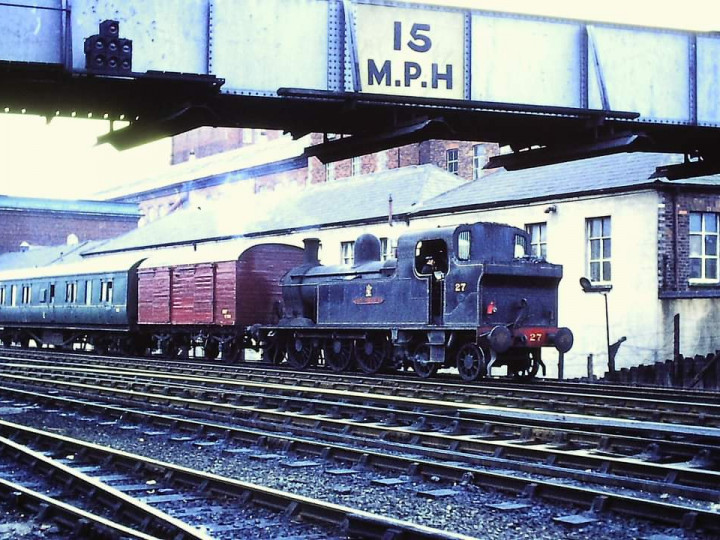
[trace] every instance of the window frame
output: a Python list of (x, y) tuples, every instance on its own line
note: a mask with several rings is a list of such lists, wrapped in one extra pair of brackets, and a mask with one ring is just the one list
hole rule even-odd
[[(530, 235), (529, 252), (529, 256), (546, 260), (547, 260), (547, 221), (543, 222), (537, 222), (525, 224), (525, 231)], [(534, 230), (538, 230), (538, 237), (537, 242), (534, 241)]]
[(350, 266), (354, 264), (354, 249), (355, 241), (341, 241), (340, 246), (340, 258), (341, 264)]
[(485, 159), (484, 145), (480, 144), (475, 144), (477, 145), (473, 145), (473, 152), (472, 179), (476, 180), (480, 179), (481, 175), (482, 167), (481, 161)]
[(457, 148), (446, 149), (446, 171), (452, 174), (459, 175), (459, 149)]
[[(591, 283), (595, 285), (610, 285), (612, 282), (612, 223), (611, 216), (599, 216), (586, 219), (586, 274)], [(600, 236), (594, 236), (593, 231), (593, 223), (600, 221)], [(593, 242), (599, 242), (599, 257), (593, 257)], [(592, 268), (594, 264), (598, 265), (599, 279), (593, 279), (593, 275)], [(605, 256), (607, 250), (610, 252), (610, 256)], [(609, 272), (606, 272), (605, 267), (606, 263)]]
[[(688, 282), (691, 284), (718, 284), (720, 280), (720, 214), (716, 212), (689, 212), (688, 219)], [(700, 255), (693, 256), (691, 246), (693, 237), (700, 237)], [(692, 277), (692, 260), (700, 260), (700, 277)], [(706, 251), (708, 246), (707, 240), (714, 237), (716, 254), (712, 255), (707, 255)], [(700, 216), (700, 231), (695, 231), (691, 230), (693, 214)], [(715, 265), (715, 277), (707, 277), (706, 273), (708, 261), (714, 261)], [(708, 230), (706, 227), (707, 217), (712, 216), (714, 223), (715, 231)]]

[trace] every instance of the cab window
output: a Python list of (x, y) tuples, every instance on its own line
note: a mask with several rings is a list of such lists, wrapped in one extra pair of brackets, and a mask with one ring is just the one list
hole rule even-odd
[(466, 261), (470, 259), (471, 255), (471, 231), (467, 230), (463, 230), (458, 233), (457, 242), (457, 257), (459, 260)]
[(425, 240), (417, 243), (415, 251), (415, 270), (420, 275), (430, 275), (437, 271), (447, 274), (448, 268), (448, 264), (447, 247), (445, 241), (441, 240)]

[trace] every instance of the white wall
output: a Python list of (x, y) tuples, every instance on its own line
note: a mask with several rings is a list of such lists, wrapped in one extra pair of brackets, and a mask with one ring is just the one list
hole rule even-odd
[[(586, 276), (586, 218), (610, 216), (612, 225), (612, 288), (608, 294), (608, 301), (611, 343), (625, 335), (627, 341), (621, 345), (615, 361), (617, 369), (672, 358), (672, 315), (680, 310), (683, 320), (683, 350), (688, 354), (720, 347), (708, 342), (708, 329), (695, 321), (705, 321), (719, 330), (713, 334), (720, 334), (720, 307), (718, 301), (693, 299), (666, 303), (664, 310), (658, 295), (657, 262), (659, 197), (655, 191), (649, 190), (623, 195), (608, 195), (589, 198), (560, 200), (477, 212), (452, 214), (412, 220), (409, 225), (402, 223), (323, 229), (292, 234), (278, 239), (285, 242), (301, 245), (303, 238), (316, 236), (322, 240), (322, 264), (338, 264), (340, 260), (340, 242), (350, 241), (367, 232), (393, 239), (408, 231), (483, 221), (506, 223), (523, 228), (528, 223), (547, 222), (547, 260), (563, 265), (564, 276), (559, 291), (559, 324), (571, 328), (575, 336), (575, 346), (565, 357), (565, 378), (587, 376), (588, 355), (593, 354), (594, 374), (601, 377), (607, 369), (607, 353), (604, 300), (602, 293), (584, 293), (579, 284), (580, 277)], [(558, 356), (554, 349), (546, 349), (543, 353), (549, 376), (556, 377)], [(558, 209), (551, 214), (544, 211), (552, 204)]]

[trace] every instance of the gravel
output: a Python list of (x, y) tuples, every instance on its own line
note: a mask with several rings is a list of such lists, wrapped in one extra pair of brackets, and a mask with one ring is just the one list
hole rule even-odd
[[(263, 460), (252, 457), (268, 451), (255, 448), (253, 452), (225, 453), (221, 445), (199, 447), (190, 442), (173, 442), (163, 435), (149, 436), (145, 433), (157, 429), (149, 426), (139, 426), (134, 430), (123, 430), (116, 426), (98, 427), (98, 422), (83, 422), (71, 415), (46, 413), (41, 409), (25, 410), (9, 417), (11, 421), (54, 431), (68, 436), (241, 480), (266, 486), (440, 529), (485, 539), (521, 539), (650, 538), (656, 535), (692, 539), (707, 538), (700, 533), (665, 527), (645, 521), (626, 518), (611, 513), (595, 514), (583, 513), (582, 509), (536, 501), (528, 508), (510, 511), (495, 510), (486, 506), (491, 503), (522, 502), (517, 498), (471, 485), (453, 484), (367, 470), (355, 470), (349, 475), (333, 475), (331, 470), (345, 467), (342, 463), (319, 461), (314, 467), (290, 468), (286, 463), (307, 458), (287, 453)], [(306, 530), (299, 534), (291, 531), (269, 530), (267, 538), (282, 538), (292, 534), (297, 538), (331, 538), (338, 534), (331, 531), (324, 536), (316, 530)], [(589, 516), (598, 521), (583, 525), (567, 525), (553, 521), (555, 517), (580, 514)], [(433, 499), (420, 496), (418, 492), (438, 489), (452, 490), (452, 494)], [(376, 486), (372, 480), (396, 478), (403, 482), (393, 486)], [(37, 538), (11, 535), (7, 538)], [(23, 524), (22, 518), (16, 517), (17, 524)]]

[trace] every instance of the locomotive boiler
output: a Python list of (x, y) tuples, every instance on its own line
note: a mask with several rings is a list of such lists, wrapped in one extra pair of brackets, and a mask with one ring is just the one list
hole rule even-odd
[(438, 369), (455, 367), (464, 380), (472, 381), (491, 373), (494, 368), (506, 367), (508, 374), (518, 377), (532, 377), (545, 368), (541, 358), (541, 349), (552, 346), (564, 354), (572, 347), (573, 332), (558, 325), (558, 284), (562, 277), (562, 267), (527, 255), (528, 235), (522, 229), (495, 223), (477, 223), (405, 234), (398, 239), (396, 259), (381, 261), (379, 240), (371, 234), (360, 235), (355, 244), (354, 265), (322, 266), (318, 260), (318, 240), (305, 240), (305, 262), (287, 273), (282, 281), (282, 317), (278, 325), (260, 329), (266, 355), (277, 363), (284, 358), (297, 369), (322, 361), (333, 371), (345, 371), (355, 365), (365, 373), (375, 373), (386, 367), (412, 367), (420, 377), (431, 377)]

